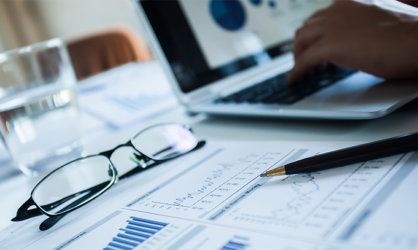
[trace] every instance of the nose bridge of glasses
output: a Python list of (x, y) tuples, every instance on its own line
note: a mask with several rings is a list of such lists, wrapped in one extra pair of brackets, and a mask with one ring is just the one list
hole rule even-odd
[(118, 149), (122, 147), (126, 147), (129, 146), (135, 148), (131, 141), (126, 142), (128, 143), (121, 144), (113, 148), (113, 149), (102, 152), (101, 152), (97, 155), (102, 155), (110, 159), (111, 155)]
[[(99, 155), (103, 156), (108, 158), (117, 171), (117, 176), (121, 177), (123, 175), (127, 172), (131, 171), (132, 169), (137, 167), (146, 168), (149, 163), (152, 162), (150, 158), (140, 152), (132, 143), (128, 142), (129, 143), (119, 145), (113, 149), (99, 153)], [(112, 170), (108, 169), (108, 176), (111, 176), (111, 171)]]

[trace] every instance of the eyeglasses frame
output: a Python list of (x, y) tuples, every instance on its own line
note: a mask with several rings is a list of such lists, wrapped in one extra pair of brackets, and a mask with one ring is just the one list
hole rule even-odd
[[(18, 209), (16, 217), (11, 220), (14, 222), (21, 221), (42, 215), (47, 215), (49, 218), (42, 222), (39, 228), (42, 231), (47, 230), (53, 226), (67, 214), (85, 205), (104, 193), (120, 180), (127, 178), (135, 174), (143, 171), (167, 161), (179, 157), (196, 150), (204, 146), (206, 142), (203, 140), (197, 142), (195, 146), (191, 150), (167, 159), (157, 160), (139, 151), (132, 142), (132, 140), (149, 129), (159, 126), (170, 125), (181, 125), (193, 133), (191, 127), (182, 124), (174, 123), (160, 123), (148, 127), (142, 130), (134, 136), (127, 142), (119, 145), (112, 149), (96, 154), (78, 158), (71, 161), (57, 168), (40, 180), (31, 192), (30, 198)], [(87, 199), (81, 202), (81, 204), (77, 203), (75, 207), (69, 209), (59, 214), (50, 214), (34, 201), (33, 196), (36, 189), (43, 181), (56, 172), (68, 165), (81, 160), (99, 156), (104, 156), (109, 160), (112, 172), (112, 178), (107, 186)], [(131, 147), (139, 154), (134, 156), (136, 156), (138, 165), (123, 175), (119, 177), (116, 169), (111, 159), (110, 159), (114, 152), (121, 147)], [(80, 191), (76, 194), (90, 190), (101, 184), (99, 184), (89, 189)], [(36, 206), (36, 209), (28, 209), (32, 206)], [(60, 200), (68, 199), (68, 196)], [(73, 194), (69, 196), (75, 195)]]

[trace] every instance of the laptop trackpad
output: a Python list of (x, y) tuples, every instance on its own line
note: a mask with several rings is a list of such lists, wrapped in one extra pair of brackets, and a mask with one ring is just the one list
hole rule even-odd
[(387, 109), (401, 101), (408, 101), (415, 96), (418, 91), (418, 84), (417, 80), (404, 80), (388, 81), (363, 72), (359, 72), (331, 86), (320, 91), (289, 107), (290, 109), (329, 110), (355, 112), (375, 112)]

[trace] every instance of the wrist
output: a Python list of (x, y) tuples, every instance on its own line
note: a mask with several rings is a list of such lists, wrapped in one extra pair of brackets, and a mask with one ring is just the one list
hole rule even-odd
[(414, 76), (417, 77), (418, 77), (418, 33), (418, 18), (415, 18), (417, 19), (410, 23), (411, 28), (409, 33), (411, 38), (410, 45), (411, 51), (411, 55), (410, 55), (413, 61), (414, 69), (415, 73)]
[(401, 65), (399, 73), (400, 73), (399, 77), (404, 78), (418, 78), (418, 23), (418, 19), (414, 20), (411, 19), (407, 20), (403, 20), (393, 27), (398, 31), (393, 33), (394, 37), (393, 38), (398, 41), (393, 45), (395, 46), (393, 49), (400, 52), (399, 55), (402, 56), (398, 58), (398, 64)]

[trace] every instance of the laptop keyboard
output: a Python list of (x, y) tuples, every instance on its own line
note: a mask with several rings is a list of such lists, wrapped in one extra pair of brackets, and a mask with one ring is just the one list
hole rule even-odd
[(310, 74), (299, 80), (299, 81), (289, 85), (286, 81), (287, 72), (278, 75), (244, 89), (225, 97), (220, 97), (213, 102), (220, 104), (223, 103), (245, 103), (256, 104), (260, 103), (265, 104), (273, 104), (290, 105), (324, 88), (325, 88), (357, 71), (355, 70), (335, 66), (328, 68), (314, 74)]

